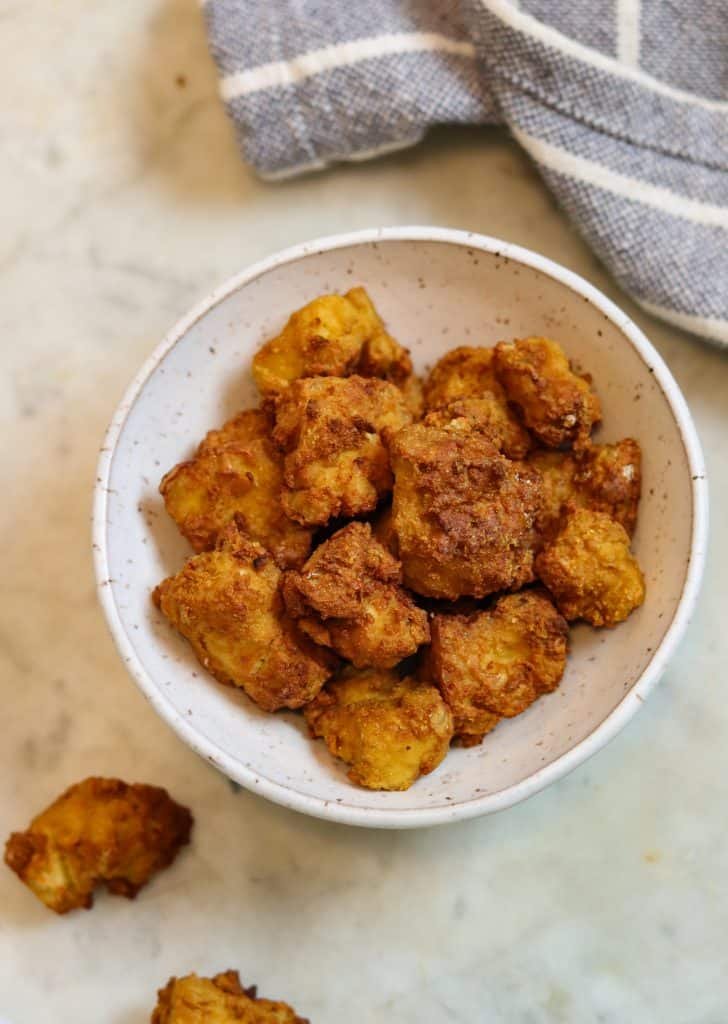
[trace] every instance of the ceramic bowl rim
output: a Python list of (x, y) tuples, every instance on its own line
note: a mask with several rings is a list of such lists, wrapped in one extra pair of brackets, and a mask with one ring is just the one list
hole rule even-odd
[[(708, 486), (703, 452), (688, 407), (676, 382), (659, 353), (628, 315), (585, 279), (548, 258), (523, 247), (488, 236), (456, 229), (428, 226), (405, 226), (368, 229), (334, 235), (294, 245), (251, 265), (212, 291), (175, 324), (146, 360), (124, 393), (108, 428), (100, 452), (93, 501), (93, 550), (98, 596), (114, 641), (126, 668), (157, 713), (194, 750), (242, 786), (278, 804), (320, 818), (351, 825), (382, 828), (408, 828), (436, 825), (500, 811), (534, 795), (587, 760), (620, 732), (645, 701), (663, 673), (687, 627), (697, 599), (705, 563), (708, 529)], [(622, 700), (591, 733), (551, 763), (501, 791), (448, 805), (430, 808), (388, 809), (349, 806), (293, 790), (259, 775), (198, 732), (196, 726), (168, 703), (136, 654), (120, 617), (109, 572), (107, 544), (107, 511), (109, 478), (118, 442), (128, 416), (146, 382), (172, 348), (192, 326), (228, 295), (277, 267), (337, 249), (389, 241), (443, 243), (483, 251), (535, 269), (557, 281), (592, 304), (611, 321), (654, 374), (678, 426), (691, 475), (693, 512), (689, 561), (682, 591), (672, 621), (646, 667)]]

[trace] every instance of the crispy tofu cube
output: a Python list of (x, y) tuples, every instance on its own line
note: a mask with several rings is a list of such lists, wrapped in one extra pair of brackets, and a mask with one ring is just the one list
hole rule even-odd
[(612, 626), (626, 619), (632, 611), (644, 602), (645, 586), (643, 575), (636, 560), (630, 551), (630, 539), (623, 526), (604, 513), (582, 508), (572, 508), (567, 514), (560, 531), (537, 557), (535, 565), (537, 574), (553, 595), (559, 609), (567, 620), (583, 619), (595, 626)]
[(332, 648), (341, 656), (359, 667), (391, 668), (430, 640), (427, 614), (417, 606), (401, 585), (401, 564), (373, 536), (369, 523), (354, 522), (343, 528), (318, 547), (300, 571), (285, 573), (283, 591), (287, 610), (299, 627), (317, 643)]
[(170, 798), (165, 789), (139, 784), (129, 785), (117, 779), (91, 777), (71, 787), (31, 822), (27, 831), (12, 834), (6, 843), (5, 862), (48, 908), (60, 914), (79, 908), (90, 908), (93, 903), (93, 890), (103, 883), (112, 894), (133, 898), (155, 873), (171, 864), (182, 846), (188, 843), (192, 822), (191, 812)]
[(424, 384), (424, 396), (427, 413), (439, 413), (439, 419), (431, 422), (443, 422), (450, 410), (449, 418), (466, 417), (472, 424), (478, 424), (482, 432), (487, 432), (498, 448), (512, 459), (522, 459), (531, 446), (531, 438), (509, 405), (505, 392), (496, 375), (493, 348), (461, 346), (448, 352), (435, 364)]
[(506, 405), (505, 395), (495, 373), (493, 348), (461, 346), (450, 350), (434, 365), (424, 383), (424, 395), (427, 412), (442, 408), (462, 399), (477, 399), (488, 393)]
[(577, 503), (594, 511), (604, 512), (621, 524), (630, 535), (634, 534), (641, 492), (641, 448), (634, 439), (624, 439), (615, 444), (592, 445), (578, 456), (574, 481)]
[(279, 589), (281, 573), (269, 553), (261, 545), (251, 541), (232, 524), (223, 530), (215, 549), (192, 557), (178, 574), (163, 581), (155, 590), (155, 602), (174, 627), (189, 641), (200, 663), (220, 682), (240, 687), (265, 711), (301, 707), (316, 695), (334, 668), (336, 659), (301, 635), (285, 612)]
[(389, 551), (394, 558), (399, 559), (399, 552), (398, 541), (394, 527), (392, 509), (391, 504), (387, 504), (378, 510), (372, 521), (372, 532), (375, 539)]
[(411, 415), (413, 421), (418, 421), (423, 417), (425, 409), (424, 405), (423, 386), (421, 378), (413, 373), (406, 377), (403, 382), (397, 384), (402, 393), (405, 405)]
[(333, 294), (320, 296), (293, 314), (280, 334), (263, 345), (253, 359), (253, 374), (261, 394), (266, 397), (280, 395), (291, 382), (300, 378), (322, 376), (345, 377), (355, 373), (362, 376), (384, 378), (399, 384), (405, 381), (412, 369), (409, 353), (387, 333), (365, 289), (357, 287), (343, 295)]
[(392, 489), (392, 476), (387, 445), (389, 438), (412, 419), (399, 390), (389, 382), (353, 376), (348, 378), (310, 378), (294, 381), (277, 402), (274, 439), (284, 453), (284, 473), (283, 508), (290, 518), (304, 525), (323, 525), (336, 516), (351, 517), (373, 510), (380, 499)]
[(485, 392), (480, 398), (462, 399), (429, 413), (424, 421), (427, 426), (446, 427), (452, 431), (461, 430), (480, 433), (494, 444), (501, 453), (514, 460), (523, 459), (531, 447), (532, 442), (530, 436), (508, 409), (507, 405), (498, 399), (490, 392)]
[(406, 790), (421, 776), (434, 770), (446, 755), (453, 732), (452, 714), (435, 686), (409, 678), (402, 679), (395, 672), (375, 669), (358, 670), (350, 669), (329, 684), (303, 711), (312, 735), (323, 739), (332, 754), (351, 765), (348, 775), (353, 782), (366, 788), (380, 790)]
[(533, 579), (534, 522), (539, 509), (538, 474), (521, 462), (510, 461), (483, 435), (460, 424), (457, 429), (432, 427), (420, 422), (398, 432), (391, 445), (392, 463), (395, 475), (393, 518), (406, 585), (423, 596), (453, 600), (461, 596), (482, 597), (500, 589), (517, 589)]
[(437, 614), (432, 619), (432, 642), (426, 669), (437, 684), (453, 713), (455, 734), (471, 741), (479, 739), (494, 726), (500, 717), (513, 717), (523, 712), (540, 696), (557, 688), (564, 672), (568, 641), (568, 625), (545, 594), (531, 590), (498, 598), (492, 609), (478, 611), (468, 615)]
[[(359, 376), (380, 378), (391, 382), (402, 388), (412, 380), (412, 363), (408, 350), (398, 343), (386, 330), (366, 290), (362, 287), (357, 287), (347, 292), (347, 298), (358, 311), (361, 324), (366, 326), (366, 336), (356, 370)], [(415, 401), (416, 384), (411, 386), (411, 401)]]
[(631, 439), (625, 439), (615, 444), (591, 445), (581, 452), (577, 453), (541, 449), (531, 452), (527, 461), (542, 474), (543, 509), (538, 522), (539, 532), (546, 538), (551, 538), (559, 528), (568, 505), (604, 512), (621, 524), (631, 535), (635, 528), (641, 489), (641, 453), (639, 444)]
[(313, 531), (289, 519), (281, 505), (281, 490), (283, 486), (283, 457), (271, 440), (272, 417), (264, 411), (251, 409), (241, 413), (218, 430), (210, 431), (199, 447), (194, 458), (178, 465), (165, 475), (159, 487), (167, 510), (196, 552), (212, 548), (222, 529), (233, 520), (253, 539), (268, 549), (282, 568), (295, 567), (302, 565), (310, 551)]
[(211, 978), (203, 978), (193, 974), (180, 978), (171, 978), (165, 987), (159, 991), (157, 1004), (151, 1019), (151, 1024), (308, 1024), (307, 1020), (298, 1016), (291, 1006), (285, 1003), (257, 997), (256, 987), (242, 988), (237, 971), (230, 970)]
[(519, 410), (526, 426), (545, 446), (554, 448), (572, 444), (576, 449), (583, 448), (588, 444), (592, 428), (601, 418), (600, 403), (586, 379), (574, 373), (563, 350), (555, 341), (541, 337), (530, 337), (508, 343), (502, 342), (495, 346), (494, 364), (496, 373), (509, 401)]
[(541, 481), (540, 491), (541, 495), (541, 507), (537, 520), (537, 529), (540, 537), (544, 540), (552, 537), (558, 530), (568, 504), (577, 502), (574, 479), (576, 472), (577, 461), (574, 453), (570, 451), (559, 451), (551, 449), (537, 449), (528, 454), (527, 463), (538, 471)]

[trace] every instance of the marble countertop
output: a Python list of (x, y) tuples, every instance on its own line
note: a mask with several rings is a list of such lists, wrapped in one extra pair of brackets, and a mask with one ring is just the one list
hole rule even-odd
[[(728, 356), (649, 318), (621, 294), (560, 213), (523, 154), (498, 130), (440, 130), (416, 150), (282, 184), (262, 185), (241, 162), (219, 103), (196, 0), (127, 0), (123, 3), (0, 4), (3, 143), (0, 165), (3, 229), (0, 239), (3, 534), (6, 538), (0, 587), (0, 674), (5, 698), (0, 766), (0, 834), (22, 826), (66, 785), (92, 773), (159, 783), (195, 810), (194, 844), (133, 903), (100, 895), (93, 911), (56, 919), (3, 868), (0, 872), (0, 1019), (9, 1024), (145, 1024), (158, 989), (171, 974), (239, 969), (243, 980), (292, 1003), (316, 1024), (333, 1024), (345, 1014), (356, 1024), (454, 1022), (719, 1024), (728, 1018), (728, 831), (725, 827), (728, 705), (721, 688), (728, 652), (726, 627)], [(91, 492), (100, 436), (127, 381), (170, 324), (213, 285), (265, 254), (308, 237), (371, 225), (419, 222), (483, 231), (540, 250), (585, 276), (627, 309), (664, 355), (684, 391), (705, 446), (711, 478), (713, 531), (705, 584), (694, 621), (660, 687), (620, 738), (565, 780), (510, 812), (445, 828), (407, 833), (367, 832), (307, 819), (239, 791), (186, 748), (155, 714), (123, 671), (96, 603), (89, 534)]]

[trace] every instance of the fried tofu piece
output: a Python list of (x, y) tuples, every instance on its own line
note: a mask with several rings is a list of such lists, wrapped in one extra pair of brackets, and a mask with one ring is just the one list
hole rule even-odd
[(478, 611), (469, 615), (436, 614), (432, 621), (432, 641), (427, 668), (453, 713), (455, 734), (469, 738), (480, 737), (491, 729), (500, 717), (513, 717), (521, 713), (543, 694), (553, 691), (559, 684), (565, 668), (568, 640), (568, 625), (545, 594), (534, 590), (525, 591), (501, 597), (490, 610)]
[(293, 1008), (285, 1003), (257, 997), (256, 986), (245, 988), (241, 986), (238, 971), (229, 970), (212, 978), (203, 978), (193, 974), (180, 978), (171, 978), (165, 987), (158, 992), (158, 1002), (151, 1019), (151, 1024), (308, 1024), (307, 1020), (298, 1016)]
[(427, 414), (424, 421), (427, 426), (444, 427), (454, 430), (474, 431), (482, 434), (492, 442), (498, 450), (511, 459), (518, 460), (525, 457), (532, 445), (530, 435), (510, 412), (506, 404), (495, 397), (492, 392), (484, 392), (480, 398), (461, 399)]
[(458, 400), (480, 398), (487, 392), (493, 395), (505, 404), (506, 400), (503, 390), (495, 374), (493, 348), (461, 346), (449, 351), (434, 365), (424, 383), (424, 395), (427, 412), (445, 407)]
[(378, 542), (386, 548), (395, 559), (399, 559), (399, 552), (398, 541), (393, 521), (392, 506), (388, 504), (378, 511), (372, 522), (372, 531), (373, 535)]
[(540, 502), (538, 474), (522, 462), (509, 461), (486, 437), (476, 431), (433, 427), (420, 423), (403, 429), (390, 444), (394, 474), (393, 519), (406, 586), (427, 597), (453, 599), (463, 596), (480, 597), (501, 589), (517, 589), (533, 579), (534, 525)]
[(536, 558), (535, 567), (538, 576), (553, 595), (559, 609), (567, 620), (583, 619), (595, 626), (612, 626), (626, 619), (632, 611), (643, 603), (645, 595), (644, 578), (636, 560), (630, 551), (630, 539), (623, 526), (604, 513), (583, 508), (571, 508), (567, 513), (561, 530)]
[(401, 565), (373, 536), (370, 524), (355, 522), (346, 526), (320, 545), (299, 572), (290, 571), (284, 575), (283, 594), (287, 610), (299, 627), (317, 643), (334, 649), (338, 654), (358, 667), (391, 668), (429, 641), (428, 615), (416, 605), (401, 585), (402, 576)]
[(234, 519), (251, 538), (266, 547), (283, 568), (301, 566), (310, 551), (313, 531), (288, 519), (280, 502), (283, 483), (283, 458), (271, 439), (273, 424), (271, 415), (260, 409), (250, 409), (241, 413), (217, 430), (210, 431), (199, 447), (195, 457), (176, 466), (163, 477), (160, 488), (168, 512), (196, 552), (212, 548), (221, 530)]
[(493, 348), (461, 346), (448, 352), (435, 364), (424, 384), (425, 411), (434, 412), (458, 404), (457, 414), (480, 424), (482, 430), (488, 430), (497, 446), (510, 458), (521, 459), (532, 445), (530, 437), (509, 405), (505, 392), (496, 375)]
[(222, 427), (208, 431), (198, 447), (198, 453), (219, 449), (229, 445), (245, 444), (260, 440), (270, 439), (273, 427), (273, 418), (269, 410), (261, 408), (250, 408), (237, 413), (234, 417), (225, 422)]
[(409, 353), (388, 334), (365, 289), (358, 286), (344, 295), (332, 294), (320, 296), (292, 314), (281, 334), (265, 343), (253, 358), (253, 375), (261, 394), (266, 397), (280, 395), (291, 382), (301, 378), (323, 376), (346, 377), (352, 374), (387, 379), (401, 385), (413, 370)]
[(405, 404), (411, 415), (413, 421), (418, 421), (424, 416), (425, 409), (422, 380), (414, 373), (403, 379), (405, 380), (397, 385), (401, 391)]
[(366, 336), (355, 372), (363, 377), (375, 377), (390, 381), (398, 386), (403, 387), (412, 374), (412, 363), (408, 350), (397, 342), (386, 330), (366, 290), (362, 287), (356, 287), (348, 292), (346, 297), (359, 313), (360, 323), (365, 326)]
[(283, 508), (290, 518), (304, 525), (323, 525), (336, 516), (351, 517), (373, 510), (380, 499), (392, 489), (392, 475), (386, 442), (394, 433), (412, 420), (400, 391), (389, 382), (353, 376), (346, 378), (307, 378), (293, 382), (277, 402), (274, 440), (284, 453), (284, 473)]
[(222, 531), (215, 549), (190, 558), (179, 573), (163, 581), (154, 592), (154, 601), (170, 622), (190, 643), (199, 661), (219, 682), (243, 688), (249, 697), (266, 711), (301, 707), (317, 694), (335, 667), (335, 658), (301, 635), (285, 612), (279, 589), (281, 573), (270, 554), (259, 544), (248, 538), (232, 523)]
[(312, 736), (323, 739), (331, 753), (351, 765), (348, 775), (351, 781), (366, 788), (380, 790), (407, 790), (420, 776), (432, 772), (445, 757), (453, 734), (452, 714), (435, 686), (409, 678), (400, 678), (395, 672), (375, 669), (358, 670), (350, 669), (329, 684), (303, 711)]
[(528, 462), (541, 473), (543, 506), (538, 525), (539, 531), (546, 538), (552, 537), (561, 524), (566, 506), (572, 505), (606, 513), (632, 534), (636, 525), (641, 489), (641, 453), (639, 444), (631, 439), (624, 439), (615, 444), (591, 445), (582, 452), (576, 453), (539, 449), (529, 455)]
[(155, 873), (171, 864), (182, 846), (188, 843), (193, 820), (189, 810), (173, 801), (164, 789), (142, 784), (129, 785), (117, 779), (91, 777), (70, 787), (51, 805), (33, 820), (26, 831), (12, 834), (6, 843), (5, 862), (47, 907), (59, 914), (93, 905), (93, 888), (103, 883), (112, 894), (133, 898)]
[(601, 409), (599, 401), (586, 379), (574, 373), (563, 350), (555, 341), (541, 337), (531, 337), (510, 342), (501, 342), (495, 346), (494, 366), (499, 381), (503, 387), (508, 399), (519, 411), (527, 428), (546, 446), (554, 448), (572, 444), (576, 450), (587, 446), (593, 425), (601, 419)]
[(630, 535), (634, 534), (641, 492), (642, 473), (641, 468), (641, 448), (634, 439), (624, 439), (614, 444), (592, 445), (578, 456), (574, 480), (577, 502), (594, 511), (604, 512), (621, 524)]
[(552, 537), (558, 530), (564, 511), (569, 503), (577, 503), (574, 481), (577, 463), (573, 451), (564, 452), (548, 449), (536, 449), (530, 453), (527, 459), (528, 464), (537, 470), (541, 478), (541, 507), (537, 519), (537, 528), (540, 538), (545, 539)]

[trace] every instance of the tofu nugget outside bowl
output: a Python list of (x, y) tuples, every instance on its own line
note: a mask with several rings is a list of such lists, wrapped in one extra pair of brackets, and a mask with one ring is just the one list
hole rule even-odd
[[(183, 318), (152, 354), (133, 381), (114, 416), (101, 452), (94, 506), (94, 552), (100, 599), (123, 662), (157, 712), (191, 747), (237, 783), (277, 803), (319, 817), (359, 826), (402, 828), (439, 824), (497, 811), (529, 797), (579, 765), (619, 732), (642, 704), (664, 670), (689, 621), (699, 589), (707, 540), (707, 483), (700, 444), (682, 394), (662, 359), (630, 318), (589, 283), (543, 256), (492, 238), (432, 226), (367, 230), (299, 245), (263, 261), (228, 281)], [(280, 332), (290, 314), (322, 293), (349, 291), (355, 284), (366, 287), (393, 338), (410, 349), (416, 371), (422, 373), (455, 345), (488, 346), (515, 338), (546, 336), (558, 340), (576, 369), (591, 374), (603, 408), (597, 442), (635, 438), (643, 452), (643, 494), (633, 547), (646, 579), (646, 602), (617, 628), (596, 630), (582, 624), (573, 628), (566, 672), (560, 686), (490, 732), (480, 745), (455, 747), (437, 769), (403, 792), (376, 792), (356, 787), (321, 743), (310, 740), (303, 716), (289, 711), (266, 714), (236, 688), (219, 686), (200, 666), (187, 642), (171, 630), (149, 597), (160, 580), (179, 570), (191, 551), (162, 505), (157, 486), (164, 471), (190, 456), (206, 431), (258, 402), (251, 375), (251, 358), (264, 341)]]

